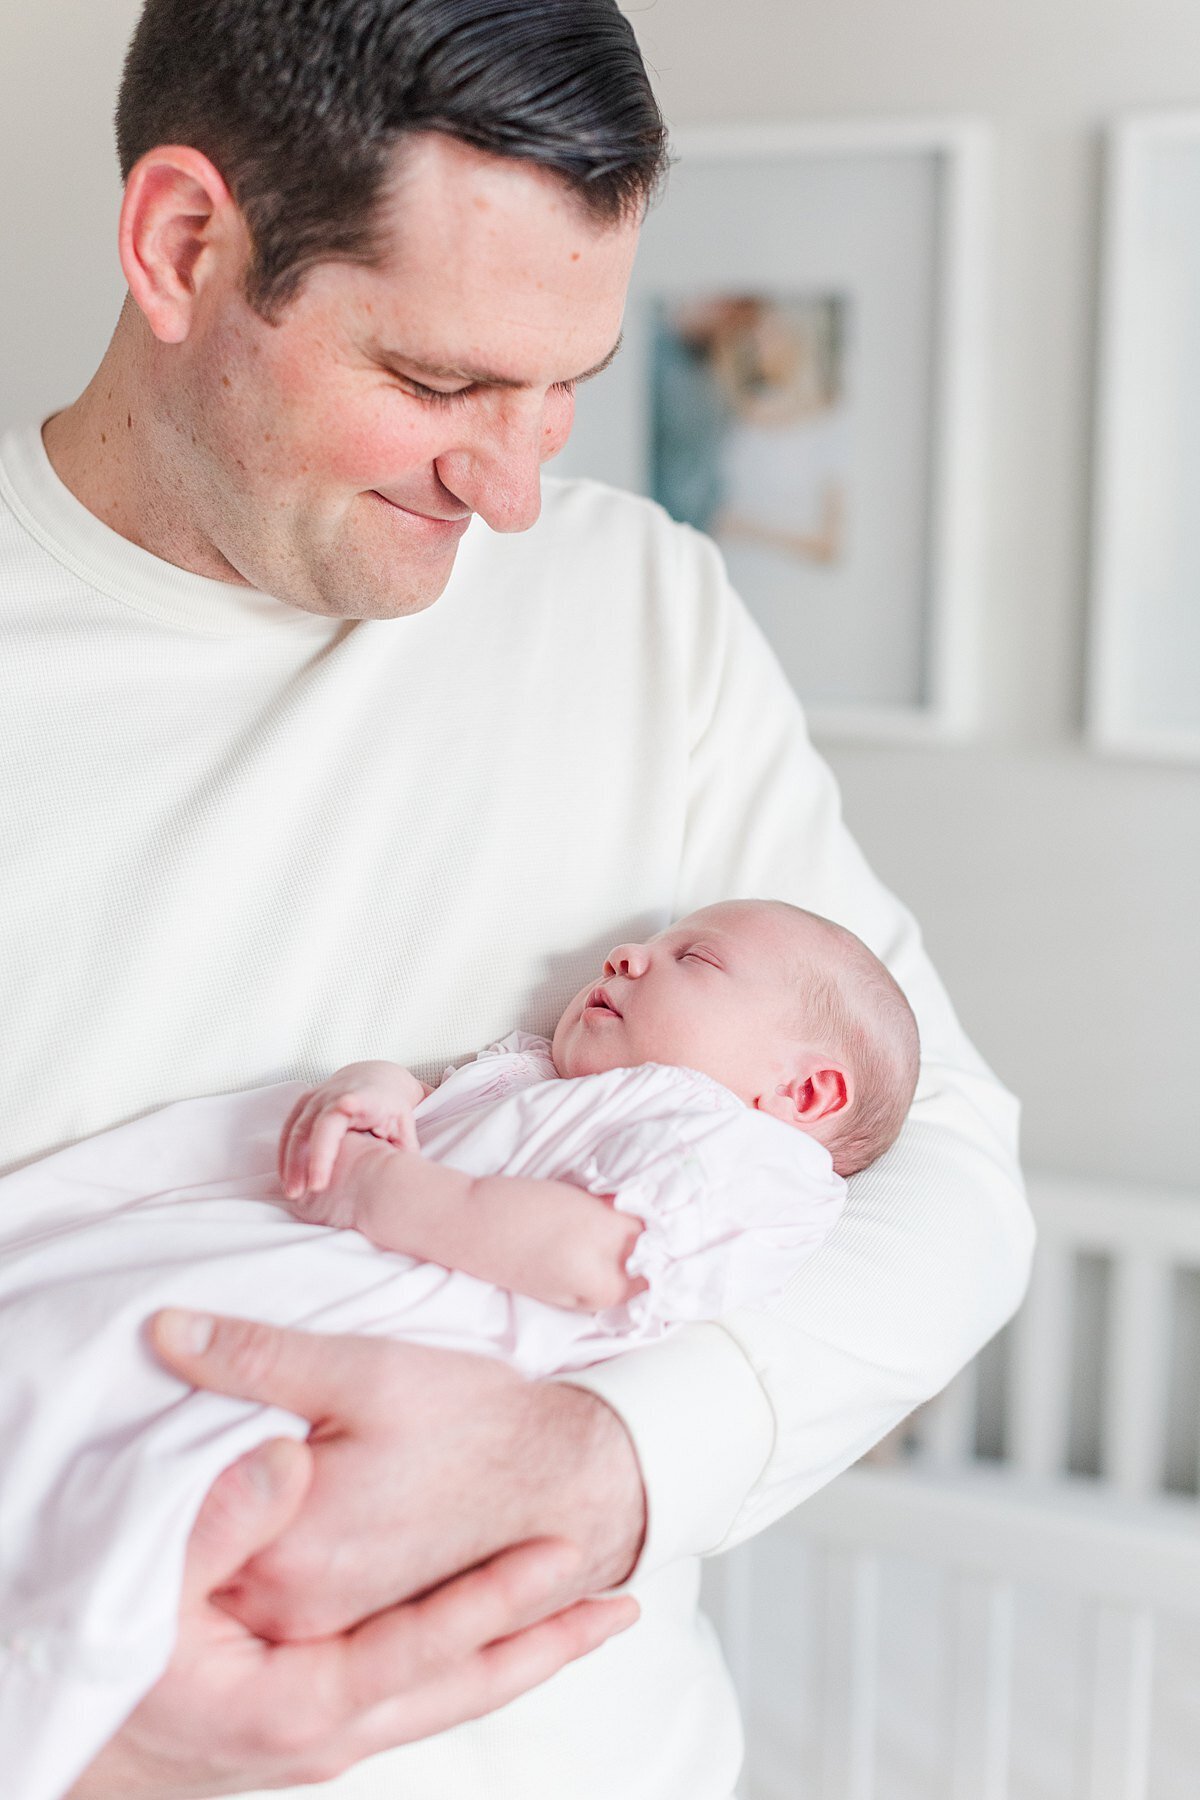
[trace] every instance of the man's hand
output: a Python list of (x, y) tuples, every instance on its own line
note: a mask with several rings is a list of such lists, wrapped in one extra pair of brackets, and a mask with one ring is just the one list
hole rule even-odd
[(402, 1148), (415, 1151), (419, 1148), (412, 1112), (429, 1090), (404, 1067), (379, 1060), (350, 1064), (298, 1099), (281, 1132), (278, 1160), (280, 1177), (286, 1197), (295, 1200), (307, 1191), (319, 1195), (327, 1186), (341, 1142), (348, 1131), (370, 1132)]
[(168, 1671), (69, 1793), (68, 1800), (182, 1800), (326, 1780), (363, 1758), (495, 1709), (634, 1621), (637, 1609), (630, 1600), (584, 1603), (536, 1624), (578, 1556), (568, 1544), (528, 1544), (414, 1602), (380, 1614), (343, 1636), (288, 1647), (261, 1642), (214, 1604), (211, 1596), (245, 1560), (271, 1542), (296, 1517), (311, 1476), (312, 1453), (290, 1440), (276, 1440), (227, 1469), (211, 1490), (190, 1538), (177, 1643)]
[(320, 1336), (228, 1319), (198, 1322), (193, 1314), (158, 1314), (153, 1335), (158, 1354), (186, 1381), (234, 1396), (282, 1407), (312, 1421), (313, 1480), (295, 1523), (228, 1582), (223, 1601), (240, 1621), (267, 1637), (292, 1640), (329, 1634), (530, 1538), (566, 1538), (582, 1552), (579, 1564), (543, 1602), (543, 1614), (622, 1581), (635, 1563), (645, 1528), (645, 1501), (635, 1452), (618, 1417), (592, 1393), (563, 1384), (528, 1382), (500, 1363), (483, 1357), (372, 1338)]

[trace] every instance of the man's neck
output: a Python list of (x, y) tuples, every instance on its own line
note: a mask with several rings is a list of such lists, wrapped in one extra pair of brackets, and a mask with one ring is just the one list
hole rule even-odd
[(130, 338), (137, 329), (126, 306), (111, 343), (92, 381), (75, 402), (48, 420), (43, 429), (43, 443), (55, 473), (76, 499), (112, 531), (166, 562), (210, 579), (246, 585), (218, 551), (198, 533), (189, 530), (166, 477), (173, 466), (165, 450), (162, 430)]

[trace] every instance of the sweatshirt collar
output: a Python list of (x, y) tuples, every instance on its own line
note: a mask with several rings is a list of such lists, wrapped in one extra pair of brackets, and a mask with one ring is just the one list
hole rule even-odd
[(318, 639), (330, 639), (347, 621), (311, 614), (255, 589), (200, 576), (157, 557), (113, 531), (80, 502), (59, 478), (46, 452), (39, 425), (9, 431), (0, 440), (0, 493), (22, 526), (64, 567), (95, 589), (126, 606), (180, 628), (209, 636), (248, 636), (267, 632), (306, 633)]

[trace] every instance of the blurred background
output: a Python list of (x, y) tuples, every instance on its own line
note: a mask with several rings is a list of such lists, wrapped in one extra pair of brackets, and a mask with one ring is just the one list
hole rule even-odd
[[(660, 0), (629, 9), (673, 127), (769, 120), (784, 122), (956, 115), (981, 120), (995, 132), (985, 241), (988, 273), (984, 599), (979, 633), (980, 711), (976, 740), (954, 749), (828, 744), (852, 825), (878, 869), (915, 910), (965, 1023), (987, 1057), (1023, 1100), (1026, 1158), (1036, 1168), (1194, 1189), (1200, 1176), (1200, 1005), (1200, 767), (1098, 757), (1081, 747), (1103, 127), (1128, 108), (1200, 105), (1200, 14), (1174, 0), (929, 0), (744, 0), (735, 10), (717, 0)], [(106, 343), (124, 291), (114, 245), (119, 190), (110, 117), (124, 46), (138, 12), (137, 0), (2, 0), (3, 58), (0, 327), (0, 415), (8, 421), (55, 409), (83, 386)]]
[[(978, 227), (988, 301), (974, 355), (982, 499), (974, 725), (953, 743), (819, 735), (841, 783), (849, 823), (878, 870), (915, 912), (968, 1031), (1024, 1106), (1024, 1147), (1049, 1246), (1024, 1335), (907, 1444), (937, 1494), (896, 1549), (914, 1477), (883, 1467), (873, 1499), (850, 1488), (832, 1512), (814, 1502), (807, 1527), (726, 1562), (713, 1597), (750, 1709), (752, 1800), (1039, 1796), (1158, 1800), (1200, 1792), (1200, 1564), (1194, 1558), (1200, 1389), (1200, 761), (1097, 752), (1084, 737), (1106, 129), (1134, 109), (1200, 109), (1200, 11), (1177, 0), (666, 0), (628, 7), (672, 127), (959, 118), (979, 122), (992, 139)], [(45, 416), (78, 393), (104, 349), (124, 292), (114, 245), (119, 189), (109, 121), (135, 0), (2, 0), (0, 420)], [(978, 1499), (970, 1481), (978, 1457), (1018, 1467), (1042, 1498)], [(903, 1677), (885, 1660), (889, 1618), (904, 1639), (915, 1617), (946, 1626), (908, 1649)], [(1036, 1567), (1075, 1567), (1052, 1628), (1044, 1592), (1027, 1588)], [(839, 295), (816, 296), (822, 317), (790, 313), (794, 330), (840, 333)], [(878, 1572), (889, 1553), (929, 1577), (924, 1597)], [(1192, 1636), (1155, 1612), (1172, 1593), (1192, 1606)], [(1091, 1479), (1082, 1514), (1068, 1474)]]

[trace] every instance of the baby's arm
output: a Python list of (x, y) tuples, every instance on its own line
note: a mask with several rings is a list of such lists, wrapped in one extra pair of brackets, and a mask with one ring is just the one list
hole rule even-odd
[(404, 1067), (384, 1061), (366, 1061), (348, 1065), (300, 1098), (282, 1129), (278, 1159), (279, 1173), (286, 1197), (295, 1200), (306, 1192), (319, 1195), (327, 1187), (341, 1143), (348, 1131), (368, 1132), (413, 1152), (419, 1147), (411, 1113), (431, 1091)]
[(616, 1211), (604, 1200), (566, 1182), (507, 1176), (472, 1176), (353, 1131), (343, 1140), (329, 1190), (293, 1203), (297, 1214), (314, 1222), (356, 1228), (379, 1246), (451, 1267), (550, 1304), (575, 1310), (596, 1311), (621, 1303), (646, 1285), (627, 1276), (624, 1265), (640, 1232), (642, 1221)]

